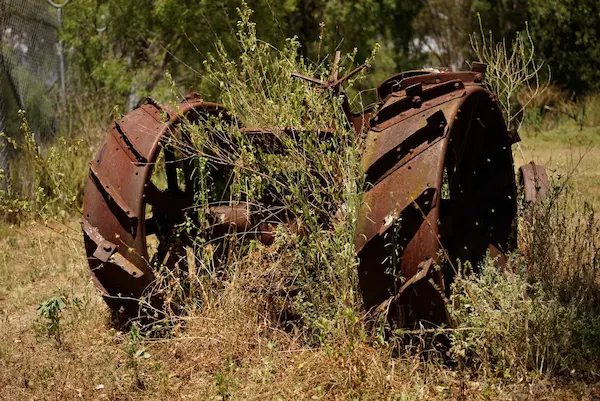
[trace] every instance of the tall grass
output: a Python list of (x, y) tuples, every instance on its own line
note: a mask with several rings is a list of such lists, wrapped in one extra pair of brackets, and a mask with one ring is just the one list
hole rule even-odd
[[(296, 331), (310, 344), (324, 343), (332, 338), (355, 337), (360, 330), (361, 302), (358, 289), (354, 240), (357, 212), (361, 202), (362, 174), (358, 160), (359, 142), (342, 109), (343, 97), (336, 90), (320, 88), (291, 75), (299, 73), (326, 80), (331, 71), (328, 61), (316, 65), (299, 56), (299, 45), (296, 39), (290, 38), (283, 49), (276, 49), (257, 38), (255, 25), (251, 20), (251, 9), (239, 9), (238, 38), (242, 52), (240, 58), (232, 59), (220, 45), (206, 63), (209, 79), (221, 88), (219, 101), (229, 109), (230, 119), (208, 118), (185, 127), (193, 141), (199, 166), (196, 185), (196, 207), (200, 220), (191, 231), (200, 233), (194, 241), (194, 269), (175, 276), (165, 269), (154, 292), (168, 292), (167, 300), (178, 304), (171, 310), (186, 310), (217, 305), (259, 303), (276, 327)], [(233, 205), (241, 202), (252, 204), (252, 213), (275, 232), (275, 243), (269, 247), (239, 233), (231, 233), (216, 241), (212, 239), (210, 222), (202, 220), (211, 205)], [(354, 64), (354, 56), (348, 55), (341, 63), (340, 72)], [(173, 288), (190, 288), (173, 295)]]
[(92, 98), (83, 93), (69, 97), (68, 108), (69, 112), (59, 126), (56, 138), (40, 138), (40, 134), (33, 130), (25, 111), (19, 111), (20, 125), (20, 134), (0, 132), (7, 140), (7, 146), (11, 147), (10, 174), (4, 178), (4, 172), (0, 171), (4, 185), (0, 190), (0, 217), (5, 221), (16, 223), (36, 218), (46, 219), (55, 218), (62, 220), (80, 216), (89, 162), (101, 143), (111, 117), (113, 106), (102, 99)]
[(596, 376), (599, 368), (600, 342), (597, 335), (600, 330), (600, 291), (600, 244), (598, 237), (600, 222), (590, 206), (577, 198), (570, 188), (568, 177), (556, 182), (549, 196), (542, 204), (523, 204), (520, 215), (520, 250), (512, 255), (507, 270), (499, 270), (491, 260), (486, 260), (479, 275), (469, 274), (459, 276), (453, 286), (452, 314), (461, 328), (452, 334), (453, 346), (450, 353), (463, 367), (483, 375), (492, 375), (507, 379), (525, 380), (533, 373), (547, 375), (562, 374), (591, 378)]
[(83, 189), (85, 181), (88, 161), (91, 156), (90, 149), (86, 149), (83, 138), (67, 137), (61, 136), (53, 143), (43, 148), (39, 146), (26, 118), (25, 112), (21, 111), (22, 125), (21, 123), (22, 137), (20, 141), (11, 137), (7, 137), (9, 143), (18, 155), (18, 168), (12, 168), (10, 176), (6, 177), (5, 186), (0, 192), (0, 211), (6, 219), (13, 222), (34, 217), (61, 217), (77, 213), (83, 198)]

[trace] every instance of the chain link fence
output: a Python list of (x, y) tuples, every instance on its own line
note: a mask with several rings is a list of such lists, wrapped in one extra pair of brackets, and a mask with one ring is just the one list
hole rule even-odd
[[(32, 129), (40, 138), (52, 135), (56, 126), (57, 112), (61, 91), (61, 82), (59, 48), (59, 22), (57, 18), (57, 9), (45, 0), (0, 0), (0, 131), (10, 136), (18, 136), (19, 130), (18, 109), (25, 110)], [(9, 149), (4, 138), (0, 141), (0, 170), (8, 171)]]

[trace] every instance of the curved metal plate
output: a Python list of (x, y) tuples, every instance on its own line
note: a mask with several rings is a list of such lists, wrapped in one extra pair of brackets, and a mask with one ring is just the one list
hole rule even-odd
[[(86, 248), (92, 276), (99, 287), (107, 295), (113, 297), (113, 304), (120, 305), (117, 298), (138, 298), (155, 277), (148, 262), (144, 221), (145, 209), (144, 193), (160, 148), (161, 141), (172, 126), (178, 122), (182, 116), (194, 111), (201, 113), (217, 113), (225, 109), (220, 105), (199, 100), (183, 101), (177, 108), (170, 106), (161, 107), (150, 101), (114, 123), (106, 137), (105, 142), (90, 166), (90, 174), (85, 190), (83, 219)], [(97, 258), (99, 244), (90, 233), (96, 233), (108, 243), (114, 244), (116, 248), (111, 250), (110, 258)]]

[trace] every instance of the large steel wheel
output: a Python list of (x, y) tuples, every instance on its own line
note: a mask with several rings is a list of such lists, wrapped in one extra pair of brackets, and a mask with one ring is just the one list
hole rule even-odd
[(371, 120), (362, 161), (367, 175), (367, 187), (355, 244), (360, 258), (359, 277), (366, 308), (371, 311), (387, 314), (389, 321), (398, 326), (410, 326), (418, 322), (429, 322), (435, 325), (448, 323), (445, 296), (457, 265), (456, 260), (468, 261), (476, 266), (488, 252), (500, 258), (513, 246), (516, 208), (515, 183), (510, 140), (501, 114), (490, 92), (483, 87), (483, 71), (457, 73), (425, 73), (394, 77), (380, 86), (381, 107)]
[(154, 268), (159, 264), (174, 268), (185, 263), (185, 250), (190, 237), (180, 236), (178, 226), (195, 213), (193, 180), (195, 154), (190, 139), (178, 126), (184, 115), (188, 122), (224, 113), (222, 106), (197, 99), (188, 99), (176, 107), (161, 106), (150, 100), (115, 123), (107, 136), (104, 144), (91, 164), (84, 202), (84, 216), (82, 222), (87, 253), (93, 280), (112, 309), (124, 311), (131, 316), (137, 315), (138, 300), (154, 279)]

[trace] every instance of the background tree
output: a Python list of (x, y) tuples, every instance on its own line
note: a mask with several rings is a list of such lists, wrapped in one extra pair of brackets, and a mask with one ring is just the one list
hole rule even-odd
[(424, 0), (424, 4), (419, 13), (413, 21), (413, 25), (417, 35), (416, 40), (422, 50), (430, 55), (428, 61), (432, 66), (450, 67), (454, 70), (465, 69), (465, 63), (469, 58), (468, 36), (472, 31), (471, 23), (473, 15), (473, 6), (474, 0)]
[[(175, 0), (145, 3), (122, 0), (80, 0), (71, 3), (65, 10), (66, 15), (63, 36), (66, 48), (70, 49), (71, 63), (81, 84), (115, 97), (116, 102), (132, 108), (151, 91), (160, 94), (167, 84), (163, 77), (167, 69), (182, 88), (202, 86), (202, 93), (216, 90), (202, 83), (203, 62), (208, 54), (215, 51), (214, 43), (219, 39), (231, 55), (239, 51), (235, 40), (238, 0), (186, 2)], [(368, 56), (377, 41), (385, 45), (381, 65), (390, 70), (415, 67), (417, 58), (411, 46), (413, 34), (411, 22), (419, 9), (421, 2), (407, 2), (364, 0), (349, 2), (338, 0), (291, 0), (278, 5), (269, 0), (252, 0), (247, 3), (253, 9), (259, 37), (277, 46), (282, 45), (285, 38), (296, 35), (306, 56), (315, 61), (337, 49), (351, 51), (356, 48), (358, 61)]]
[(555, 82), (575, 93), (582, 93), (600, 89), (600, 31), (600, 3), (596, 0), (528, 0), (527, 12), (533, 38), (539, 50), (552, 69), (552, 77)]

